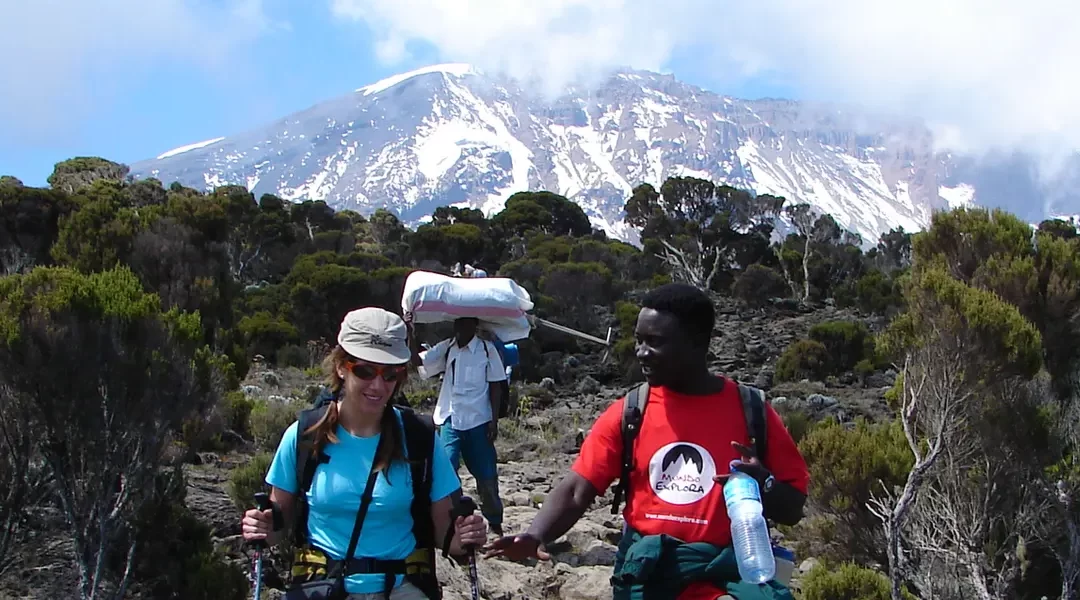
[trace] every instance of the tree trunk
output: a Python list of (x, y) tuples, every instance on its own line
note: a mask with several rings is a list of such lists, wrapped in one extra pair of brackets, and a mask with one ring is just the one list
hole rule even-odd
[(783, 259), (781, 250), (778, 246), (774, 248), (774, 253), (782, 270), (782, 274), (790, 289), (793, 298), (798, 297), (799, 293), (798, 287), (794, 281), (786, 264)]
[(969, 574), (968, 579), (976, 595), (979, 600), (994, 600), (986, 584), (986, 581), (982, 574), (982, 570), (979, 565), (976, 557), (969, 557), (965, 560), (967, 569)]
[(802, 262), (804, 281), (803, 298), (802, 296), (803, 303), (808, 300), (810, 291), (809, 286), (809, 278), (808, 267), (810, 248), (810, 238), (808, 234), (804, 247)]

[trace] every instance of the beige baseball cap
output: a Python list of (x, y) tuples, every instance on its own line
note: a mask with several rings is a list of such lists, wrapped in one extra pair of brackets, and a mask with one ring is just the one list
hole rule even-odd
[(411, 358), (411, 352), (408, 345), (407, 328), (402, 318), (398, 315), (378, 307), (366, 307), (349, 312), (342, 321), (337, 339), (342, 348), (351, 355), (362, 360), (383, 364), (400, 364), (408, 362)]

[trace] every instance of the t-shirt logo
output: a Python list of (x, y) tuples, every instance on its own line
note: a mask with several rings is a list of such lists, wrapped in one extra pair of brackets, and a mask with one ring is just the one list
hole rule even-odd
[(711, 490), (715, 484), (713, 477), (717, 474), (713, 458), (705, 448), (696, 444), (685, 442), (675, 442), (664, 446), (655, 452), (649, 463), (650, 486), (654, 493), (662, 500), (668, 503), (680, 505), (691, 504), (704, 498)]

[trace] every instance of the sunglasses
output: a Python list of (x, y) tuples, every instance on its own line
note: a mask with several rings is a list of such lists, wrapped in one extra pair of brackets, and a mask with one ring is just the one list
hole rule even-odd
[(407, 366), (403, 365), (378, 366), (367, 363), (349, 362), (348, 365), (352, 373), (357, 377), (362, 380), (368, 381), (380, 376), (386, 381), (396, 383), (405, 379), (407, 375)]

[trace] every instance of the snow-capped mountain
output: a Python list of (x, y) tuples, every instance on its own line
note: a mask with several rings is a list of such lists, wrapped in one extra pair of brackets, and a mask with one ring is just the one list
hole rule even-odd
[(873, 244), (881, 233), (897, 225), (913, 231), (926, 226), (933, 210), (971, 203), (977, 188), (960, 176), (950, 155), (934, 153), (931, 134), (918, 123), (784, 100), (743, 100), (722, 96), (653, 72), (619, 71), (595, 91), (572, 91), (551, 103), (533, 96), (512, 80), (483, 74), (467, 65), (446, 63), (394, 76), (248, 132), (188, 145), (132, 165), (132, 174), (206, 189), (227, 183), (245, 185), (258, 196), (268, 192), (289, 200), (323, 200), (334, 207), (369, 214), (378, 207), (393, 209), (406, 224), (416, 225), (441, 205), (469, 205), (493, 214), (513, 192), (542, 189), (560, 192), (580, 204), (594, 224), (614, 237), (634, 241), (637, 235), (622, 223), (622, 206), (635, 186), (647, 182), (658, 188), (669, 175), (695, 176), (810, 203)]

